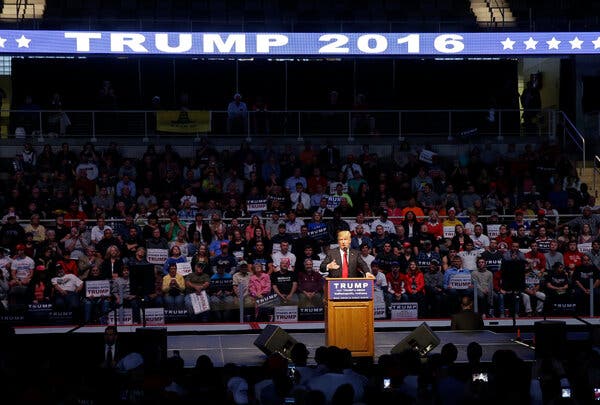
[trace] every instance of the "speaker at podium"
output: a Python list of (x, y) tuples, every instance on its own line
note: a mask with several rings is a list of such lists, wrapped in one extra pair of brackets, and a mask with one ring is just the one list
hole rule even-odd
[(255, 341), (254, 344), (256, 346), (268, 356), (277, 353), (291, 361), (291, 350), (298, 342), (281, 328), (275, 325), (267, 325)]
[(391, 349), (391, 353), (394, 354), (400, 353), (409, 350), (415, 351), (422, 357), (431, 351), (440, 344), (440, 340), (438, 337), (424, 321), (422, 324), (415, 329), (401, 341)]

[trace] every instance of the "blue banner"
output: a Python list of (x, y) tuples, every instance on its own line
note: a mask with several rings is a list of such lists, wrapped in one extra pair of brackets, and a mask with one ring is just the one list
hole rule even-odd
[(387, 55), (392, 56), (484, 56), (600, 54), (600, 32), (532, 32), (460, 33), (275, 33), (183, 32), (144, 32), (0, 30), (0, 54), (11, 55), (33, 54), (50, 55), (179, 55), (202, 56), (229, 55), (252, 56), (316, 56), (329, 57)]

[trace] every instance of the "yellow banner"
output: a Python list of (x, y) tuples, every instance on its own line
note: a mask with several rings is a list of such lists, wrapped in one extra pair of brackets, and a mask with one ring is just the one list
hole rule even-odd
[(210, 111), (158, 111), (156, 114), (156, 130), (164, 132), (187, 133), (205, 133), (211, 131), (211, 115)]

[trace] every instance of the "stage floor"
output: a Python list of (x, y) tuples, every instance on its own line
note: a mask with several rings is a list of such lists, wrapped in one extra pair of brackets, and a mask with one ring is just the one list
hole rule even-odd
[[(245, 333), (243, 334), (183, 335), (169, 335), (167, 340), (168, 346), (168, 356), (172, 355), (174, 350), (179, 350), (181, 357), (185, 360), (185, 367), (193, 367), (197, 358), (201, 355), (208, 355), (216, 366), (222, 366), (227, 363), (249, 366), (258, 366), (266, 359), (266, 355), (253, 344), (259, 334)], [(458, 362), (466, 362), (466, 348), (470, 342), (475, 341), (479, 343), (483, 349), (482, 361), (487, 362), (491, 361), (494, 351), (501, 349), (509, 349), (515, 351), (520, 358), (526, 361), (534, 361), (535, 351), (531, 348), (513, 341), (514, 335), (507, 333), (496, 333), (492, 331), (485, 330), (481, 331), (443, 331), (435, 332), (441, 342), (431, 353), (439, 353), (443, 345), (447, 343), (454, 343), (458, 349)], [(390, 353), (391, 349), (411, 332), (410, 331), (380, 332), (375, 331), (375, 363), (381, 355)], [(305, 344), (310, 352), (309, 363), (314, 363), (313, 358), (316, 348), (325, 345), (325, 332), (299, 332), (285, 331), (296, 340)]]

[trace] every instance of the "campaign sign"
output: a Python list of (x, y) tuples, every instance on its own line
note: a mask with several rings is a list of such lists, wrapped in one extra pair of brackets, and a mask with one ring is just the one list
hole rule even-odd
[(277, 322), (298, 322), (298, 306), (276, 306), (274, 314), (274, 320)]
[(278, 295), (274, 293), (269, 295), (268, 295), (256, 300), (256, 305), (259, 307), (266, 307), (270, 306), (274, 304), (278, 297)]
[(184, 262), (176, 263), (177, 267), (177, 273), (183, 276), (184, 277), (188, 275), (192, 272), (191, 263), (186, 261), (187, 262)]
[(147, 324), (154, 325), (165, 325), (165, 312), (164, 308), (145, 308), (145, 319)]
[(585, 253), (589, 253), (592, 249), (592, 243), (590, 242), (586, 242), (588, 243), (581, 243), (577, 245), (579, 252)]
[(52, 303), (33, 303), (28, 305), (28, 309), (27, 312), (26, 317), (29, 322), (36, 323), (44, 323), (48, 322), (49, 315), (52, 310)]
[(488, 224), (487, 227), (487, 236), (491, 239), (496, 238), (499, 234), (500, 224)]
[(443, 229), (443, 237), (446, 238), (453, 238), (455, 234), (455, 227), (453, 226), (444, 226)]
[(147, 249), (147, 261), (152, 264), (157, 264), (161, 265), (164, 264), (168, 257), (168, 250), (166, 249)]
[(72, 324), (73, 320), (73, 312), (71, 311), (50, 311), (48, 317), (48, 321), (53, 325), (63, 325)]
[(396, 302), (391, 304), (391, 320), (406, 319), (418, 319), (418, 303), (408, 302)]
[(108, 324), (113, 324), (117, 323), (120, 325), (132, 325), (133, 321), (132, 308), (124, 308), (122, 307), (117, 310), (117, 318), (115, 323), (115, 311), (110, 311), (108, 315)]
[(86, 286), (86, 298), (109, 297), (110, 295), (110, 280), (92, 280), (85, 282)]
[(448, 288), (453, 289), (461, 290), (468, 289), (472, 283), (472, 279), (470, 274), (456, 274), (451, 276), (448, 283)]
[(376, 300), (375, 302), (374, 309), (374, 318), (377, 319), (385, 319), (386, 317), (386, 307), (385, 302)]
[(247, 201), (247, 211), (250, 212), (263, 212), (267, 210), (267, 199), (250, 199), (248, 200)]
[(183, 309), (175, 309), (171, 310), (165, 309), (164, 312), (165, 323), (177, 323), (189, 321), (189, 318), (187, 310)]
[(317, 307), (299, 307), (299, 320), (304, 321), (312, 321), (323, 320), (324, 316), (324, 307), (321, 306)]
[(328, 299), (333, 301), (340, 300), (369, 300), (373, 299), (374, 279), (331, 279), (328, 283)]

